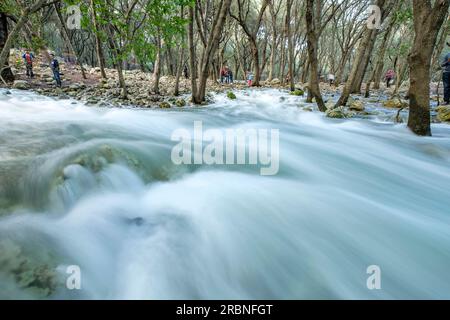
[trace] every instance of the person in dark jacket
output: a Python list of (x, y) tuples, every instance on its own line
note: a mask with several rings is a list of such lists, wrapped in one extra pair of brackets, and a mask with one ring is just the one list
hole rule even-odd
[(443, 73), (444, 93), (444, 100), (446, 105), (450, 105), (450, 53), (448, 53), (445, 57), (443, 63), (442, 62)]
[(62, 85), (60, 74), (59, 62), (58, 61), (55, 57), (54, 53), (50, 54), (52, 60), (50, 65), (53, 72), (54, 78), (58, 87), (61, 87)]

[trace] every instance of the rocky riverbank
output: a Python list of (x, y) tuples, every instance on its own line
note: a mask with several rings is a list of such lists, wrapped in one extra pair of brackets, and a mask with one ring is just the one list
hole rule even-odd
[[(31, 90), (43, 95), (64, 99), (71, 98), (92, 106), (115, 107), (165, 108), (180, 108), (190, 105), (190, 80), (182, 77), (179, 82), (179, 95), (175, 96), (175, 88), (176, 78), (172, 76), (164, 76), (160, 78), (158, 93), (152, 92), (154, 84), (153, 74), (139, 70), (124, 70), (124, 76), (128, 92), (127, 99), (122, 98), (116, 69), (106, 69), (106, 79), (102, 79), (100, 69), (84, 66), (87, 79), (83, 79), (80, 66), (60, 59), (60, 65), (63, 83), (63, 88), (57, 88), (48, 64), (42, 55), (37, 56), (34, 65), (34, 75), (32, 79), (27, 78), (20, 52), (16, 51), (11, 55), (10, 64), (16, 77), (16, 81), (6, 87), (24, 90)], [(407, 85), (403, 85), (399, 90), (399, 94), (392, 98), (394, 88), (388, 89), (374, 90), (369, 98), (364, 98), (360, 95), (355, 95), (350, 99), (346, 108), (334, 108), (336, 100), (342, 90), (342, 86), (336, 87), (321, 82), (321, 90), (326, 98), (327, 116), (333, 118), (344, 118), (369, 115), (373, 114), (374, 107), (384, 109), (398, 110), (392, 120), (399, 122), (403, 121), (401, 114), (407, 112), (409, 101), (402, 99), (408, 91)], [(233, 91), (249, 89), (244, 81), (237, 81), (232, 84), (221, 84), (209, 79), (207, 86), (207, 93), (222, 93), (226, 92), (229, 99), (236, 99)], [(437, 101), (438, 87), (434, 82), (431, 86), (432, 98), (432, 122), (450, 122), (450, 106), (437, 106)], [(287, 89), (278, 78), (271, 81), (264, 81), (260, 84), (265, 88)], [(296, 84), (296, 90), (290, 94), (297, 96), (303, 96), (307, 84)], [(303, 111), (313, 111), (312, 106), (306, 106)]]

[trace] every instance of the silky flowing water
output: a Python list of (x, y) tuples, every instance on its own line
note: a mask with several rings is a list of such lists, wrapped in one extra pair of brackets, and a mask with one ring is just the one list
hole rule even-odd
[[(450, 298), (450, 125), (433, 124), (434, 137), (416, 137), (402, 124), (389, 123), (383, 115), (360, 119), (332, 120), (317, 112), (306, 112), (299, 106), (304, 100), (276, 90), (238, 92), (238, 100), (229, 100), (223, 95), (215, 95), (215, 102), (207, 107), (154, 110), (89, 107), (69, 100), (55, 100), (26, 92), (13, 91), (11, 95), (2, 90), (0, 94), (0, 298), (67, 299), (259, 299), (308, 298), (331, 299)], [(190, 166), (173, 164), (170, 155), (175, 142), (170, 139), (173, 131), (179, 128), (192, 129), (194, 121), (202, 121), (204, 128), (257, 128), (280, 129), (280, 170), (276, 176), (261, 176), (257, 165)], [(366, 284), (367, 266), (376, 265), (381, 268), (381, 290), (369, 290)], [(79, 266), (81, 273), (81, 290), (66, 289), (67, 266)]]

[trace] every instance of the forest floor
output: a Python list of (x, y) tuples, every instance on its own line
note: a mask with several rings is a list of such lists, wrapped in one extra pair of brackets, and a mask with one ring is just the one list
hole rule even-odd
[[(159, 93), (152, 92), (153, 84), (153, 75), (139, 70), (125, 70), (124, 75), (128, 91), (128, 99), (122, 99), (118, 79), (117, 71), (113, 69), (106, 69), (107, 79), (102, 79), (99, 68), (84, 67), (87, 79), (83, 79), (81, 71), (78, 65), (59, 60), (63, 84), (62, 88), (57, 88), (53, 79), (52, 71), (42, 56), (37, 56), (34, 63), (34, 77), (30, 80), (26, 75), (26, 71), (19, 51), (14, 51), (10, 59), (10, 64), (16, 77), (16, 81), (9, 88), (28, 90), (44, 95), (64, 99), (72, 98), (86, 104), (107, 107), (169, 108), (174, 107), (183, 107), (189, 104), (190, 80), (183, 77), (180, 78), (179, 87), (179, 96), (174, 96), (175, 82), (175, 77), (165, 75), (160, 78)], [(345, 118), (357, 115), (367, 115), (372, 109), (383, 109), (385, 113), (392, 114), (392, 121), (401, 122), (407, 117), (408, 107), (408, 101), (404, 99), (408, 91), (408, 86), (404, 84), (399, 88), (398, 93), (394, 94), (395, 87), (387, 88), (383, 83), (380, 90), (371, 90), (370, 98), (364, 98), (364, 95), (353, 95), (350, 99), (347, 108), (334, 109), (334, 104), (342, 91), (343, 85), (336, 87), (322, 82), (320, 86), (328, 108), (327, 116), (333, 118)], [(431, 90), (432, 122), (450, 122), (450, 106), (438, 106), (438, 91), (442, 101), (442, 84), (438, 90), (438, 83), (431, 83)], [(208, 79), (207, 88), (207, 93), (227, 93), (232, 91), (249, 89), (244, 81), (236, 81), (232, 84), (222, 84)], [(279, 79), (261, 82), (262, 88), (274, 88), (287, 91), (287, 86), (282, 85)], [(307, 85), (299, 83), (296, 87), (303, 90)], [(305, 106), (304, 111), (312, 111), (311, 106)], [(365, 91), (365, 84), (361, 91)], [(209, 94), (207, 99), (213, 98)], [(6, 86), (0, 82), (0, 86)]]

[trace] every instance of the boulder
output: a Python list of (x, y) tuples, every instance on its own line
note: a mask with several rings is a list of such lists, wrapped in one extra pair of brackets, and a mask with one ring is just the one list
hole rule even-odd
[(270, 82), (272, 85), (277, 85), (281, 84), (281, 82), (278, 78), (276, 78), (274, 79)]
[(437, 109), (438, 113), (438, 119), (441, 121), (446, 122), (450, 122), (450, 106), (441, 106)]
[(409, 106), (408, 102), (400, 100), (401, 99), (391, 99), (384, 102), (383, 101), (383, 106), (387, 108), (405, 108)]
[(25, 90), (29, 89), (30, 88), (30, 84), (27, 81), (23, 80), (16, 80), (15, 82), (14, 80), (13, 87), (14, 89)]
[(167, 102), (162, 102), (160, 103), (159, 104), (159, 108), (166, 109), (171, 107), (171, 105)]
[(337, 107), (339, 108), (329, 109), (326, 112), (326, 116), (330, 118), (342, 119), (347, 117), (347, 115), (345, 112), (342, 107)]
[(186, 106), (186, 101), (183, 99), (178, 99), (175, 101), (175, 105), (178, 107), (182, 107)]
[(349, 106), (349, 110), (356, 111), (363, 111), (365, 110), (364, 103), (362, 101), (358, 100), (354, 100)]

